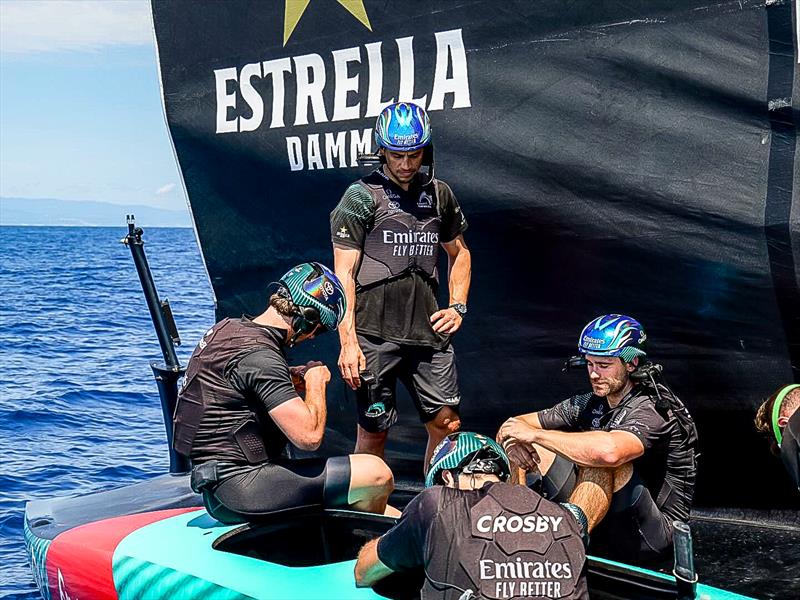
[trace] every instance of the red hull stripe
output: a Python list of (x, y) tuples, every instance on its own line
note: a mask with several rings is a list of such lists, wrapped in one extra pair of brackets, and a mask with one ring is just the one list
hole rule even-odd
[(112, 560), (115, 549), (126, 536), (142, 527), (173, 516), (202, 509), (194, 507), (150, 512), (113, 518), (83, 525), (64, 532), (55, 537), (48, 550), (46, 560), (47, 576), (51, 597), (66, 600), (83, 600), (89, 598), (96, 600), (116, 600), (118, 596), (114, 586), (112, 568)]

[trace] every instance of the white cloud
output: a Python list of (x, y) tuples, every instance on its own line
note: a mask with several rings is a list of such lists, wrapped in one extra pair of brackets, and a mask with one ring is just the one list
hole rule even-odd
[(0, 52), (18, 54), (62, 51), (66, 50), (91, 51), (114, 45), (145, 45), (153, 43), (149, 13), (149, 3), (145, 0), (0, 0)]
[(156, 195), (162, 195), (167, 194), (175, 189), (176, 185), (177, 184), (171, 183), (169, 183), (165, 185), (156, 190)]

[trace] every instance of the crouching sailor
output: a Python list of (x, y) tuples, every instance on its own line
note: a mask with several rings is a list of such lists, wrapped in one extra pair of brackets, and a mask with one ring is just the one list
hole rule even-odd
[(756, 429), (774, 439), (772, 446), (772, 452), (780, 457), (796, 488), (800, 491), (800, 384), (791, 384), (782, 387), (759, 406), (755, 420)]
[(421, 598), (465, 599), (470, 598), (588, 598), (584, 541), (586, 517), (579, 506), (554, 504), (525, 486), (507, 484), (511, 468), (503, 449), (494, 440), (471, 432), (459, 432), (448, 435), (435, 450), (426, 477), (426, 489), (410, 502), (397, 525), (376, 540), (369, 541), (361, 550), (354, 570), (358, 587), (372, 585), (393, 572), (422, 568), (426, 574)]
[(673, 521), (688, 521), (694, 488), (697, 433), (692, 419), (685, 407), (658, 378), (661, 367), (646, 361), (645, 332), (637, 321), (625, 315), (611, 314), (596, 318), (583, 329), (579, 339), (580, 356), (573, 359), (586, 365), (592, 392), (571, 397), (551, 408), (509, 419), (497, 433), (512, 461), (528, 470), (538, 469), (542, 474), (543, 494), (550, 499), (597, 506), (590, 516), (590, 529), (595, 527), (594, 517), (603, 520), (592, 534), (590, 550), (603, 556), (629, 562), (640, 563), (662, 558), (672, 549)]
[(323, 363), (313, 362), (303, 367), (289, 367), (284, 349), (336, 328), (345, 312), (345, 293), (337, 277), (320, 263), (304, 263), (282, 276), (265, 312), (254, 318), (224, 319), (208, 330), (190, 358), (175, 415), (174, 448), (192, 460), (192, 489), (202, 494), (209, 513), (221, 522), (232, 523), (252, 520), (269, 513), (297, 507), (348, 506), (358, 510), (383, 513), (393, 486), (392, 472), (378, 456), (365, 455), (293, 460), (286, 456), (287, 441), (304, 450), (316, 450), (322, 441), (326, 420), (326, 387), (331, 375)]

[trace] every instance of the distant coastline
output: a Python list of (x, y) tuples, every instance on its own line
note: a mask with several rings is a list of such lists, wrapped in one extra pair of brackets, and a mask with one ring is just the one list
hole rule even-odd
[(191, 221), (188, 209), (182, 211), (165, 209), (143, 205), (125, 205), (94, 201), (78, 201), (44, 198), (22, 198), (0, 197), (0, 226), (61, 226), (84, 227), (115, 227), (124, 226), (126, 214), (134, 214), (139, 225), (153, 227), (191, 228)]

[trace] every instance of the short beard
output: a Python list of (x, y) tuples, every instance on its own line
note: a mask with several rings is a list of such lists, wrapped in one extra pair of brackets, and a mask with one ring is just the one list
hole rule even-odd
[(627, 383), (627, 379), (605, 378), (602, 383), (608, 387), (608, 391), (602, 394), (595, 391), (595, 384), (591, 385), (596, 396), (601, 397), (605, 397), (612, 394), (616, 393), (620, 391), (624, 388)]

